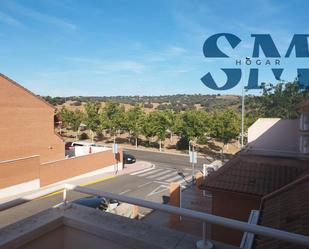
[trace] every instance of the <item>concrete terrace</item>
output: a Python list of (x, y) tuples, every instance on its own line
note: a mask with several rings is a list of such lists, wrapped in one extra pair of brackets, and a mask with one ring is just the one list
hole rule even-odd
[[(60, 206), (46, 210), (33, 216), (1, 229), (1, 235), (0, 248), (42, 248), (43, 244), (45, 249), (54, 248), (68, 249), (72, 248), (76, 249), (88, 247), (91, 241), (91, 249), (102, 248), (113, 248), (117, 249), (134, 248), (191, 249), (195, 248), (195, 244), (200, 238), (195, 236), (154, 225), (137, 220), (132, 219), (72, 204), (65, 206)], [(216, 248), (229, 249), (237, 248), (232, 246), (227, 246), (216, 243)]]

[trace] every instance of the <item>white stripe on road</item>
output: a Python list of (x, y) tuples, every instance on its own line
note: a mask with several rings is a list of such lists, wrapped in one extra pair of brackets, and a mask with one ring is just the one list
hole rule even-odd
[(145, 183), (138, 186), (138, 188), (143, 187), (152, 183), (154, 182), (151, 181), (146, 183)]
[(158, 174), (151, 175), (145, 178), (154, 178), (160, 176), (164, 174), (166, 174), (172, 171), (170, 170), (165, 170), (165, 171), (157, 173)]
[(186, 177), (177, 183), (181, 184), (186, 182), (187, 183), (191, 181), (192, 177), (190, 176), (186, 176)]
[(163, 169), (156, 169), (142, 174), (137, 175), (139, 176), (147, 176), (160, 171), (165, 170)]
[(155, 169), (155, 166), (144, 170), (142, 170), (129, 174), (132, 175), (137, 175), (151, 170)]
[(171, 178), (170, 178), (164, 181), (170, 182), (174, 182), (173, 181), (184, 179), (179, 175), (176, 176)]
[(122, 195), (131, 191), (131, 189), (129, 189), (124, 191), (123, 191), (118, 194)]
[(175, 171), (171, 173), (161, 177), (156, 180), (162, 180), (170, 177), (176, 175), (177, 175), (179, 174)]

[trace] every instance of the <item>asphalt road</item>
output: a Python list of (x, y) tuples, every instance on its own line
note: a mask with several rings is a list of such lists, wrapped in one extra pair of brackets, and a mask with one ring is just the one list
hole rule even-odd
[[(124, 149), (127, 151), (131, 154), (135, 156), (137, 159), (151, 162), (159, 166), (166, 167), (176, 168), (178, 169), (191, 168), (192, 166), (189, 161), (189, 156), (187, 155), (181, 155), (156, 152), (144, 151), (138, 150)], [(209, 162), (206, 158), (198, 157), (196, 166), (198, 169), (202, 169), (202, 165), (205, 163), (209, 163)]]
[[(144, 199), (160, 203), (164, 203), (168, 201), (169, 191), (169, 186), (171, 182), (178, 182), (184, 185), (191, 179), (192, 168), (189, 162), (188, 156), (174, 155), (164, 153), (148, 152), (132, 150), (128, 150), (130, 154), (136, 156), (137, 160), (150, 161), (155, 165), (155, 168), (143, 170), (129, 174), (119, 176), (93, 184), (88, 185), (87, 187), (98, 189), (115, 193)], [(25, 218), (55, 205), (62, 201), (62, 194), (55, 194), (50, 196), (41, 198), (35, 200), (9, 209), (4, 211), (0, 212), (0, 228), (15, 221)], [(68, 199), (73, 200), (87, 196), (80, 193), (70, 191), (68, 194)], [(201, 170), (204, 160), (199, 158), (198, 163), (195, 169), (195, 172)], [(140, 212), (145, 215), (151, 210), (141, 208)], [(126, 165), (129, 167), (135, 167), (132, 165)]]

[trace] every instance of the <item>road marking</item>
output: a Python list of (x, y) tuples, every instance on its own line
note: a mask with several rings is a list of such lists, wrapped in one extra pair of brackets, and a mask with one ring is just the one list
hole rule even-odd
[(81, 184), (80, 186), (86, 186), (101, 182), (106, 180), (111, 179), (115, 177), (117, 177), (113, 175), (111, 176), (104, 177), (99, 179), (85, 184)]
[(135, 172), (130, 174), (131, 175), (137, 175), (151, 170), (155, 169), (155, 166), (147, 169), (146, 169)]
[(190, 176), (186, 176), (186, 177), (177, 183), (181, 184), (186, 182), (187, 183), (193, 178)]
[(181, 176), (177, 175), (177, 176), (170, 178), (165, 181), (170, 182), (172, 182), (178, 179), (178, 180), (183, 179)]
[[(94, 181), (84, 184), (78, 185), (81, 186), (86, 186), (101, 182), (106, 180), (111, 179), (117, 176), (106, 176), (108, 177), (101, 178), (95, 181)], [(39, 197), (33, 200), (43, 199), (59, 194), (63, 192), (63, 188), (62, 190), (57, 191), (41, 197)]]
[(131, 189), (129, 189), (124, 191), (123, 191), (118, 194), (122, 195), (131, 191)]
[(145, 178), (154, 178), (162, 175), (168, 173), (172, 171), (170, 170), (165, 170), (165, 171), (152, 175), (151, 175)]
[(169, 186), (169, 183), (158, 181), (152, 181), (155, 183), (161, 184), (162, 185)]
[(177, 174), (178, 176), (178, 173), (174, 171), (174, 172), (171, 173), (166, 175), (159, 178), (156, 179), (158, 180), (162, 180), (170, 177)]
[(156, 169), (151, 171), (138, 175), (139, 177), (151, 175), (152, 174), (163, 170), (165, 169)]
[(165, 191), (168, 189), (169, 189), (169, 187), (165, 185), (160, 185), (147, 195), (148, 196), (154, 195)]
[(138, 186), (138, 188), (143, 187), (152, 183), (154, 182), (151, 181), (146, 183), (145, 183)]

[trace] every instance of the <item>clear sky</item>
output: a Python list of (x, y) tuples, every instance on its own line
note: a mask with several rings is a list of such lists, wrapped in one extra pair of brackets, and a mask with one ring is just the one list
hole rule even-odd
[[(54, 96), (91, 95), (99, 96), (120, 95), (159, 95), (183, 93), (199, 93), (203, 94), (224, 93), (241, 94), (240, 86), (225, 92), (210, 91), (199, 79), (208, 72), (212, 72), (216, 78), (224, 82), (226, 77), (218, 70), (223, 66), (234, 66), (233, 62), (220, 59), (207, 59), (203, 56), (202, 47), (206, 38), (216, 33), (227, 32), (235, 34), (242, 39), (242, 43), (233, 54), (234, 58), (252, 56), (253, 39), (249, 36), (253, 33), (267, 33), (271, 34), (280, 52), (285, 53), (294, 33), (309, 33), (309, 0), (276, 0), (235, 1), (225, 0), (146, 0), (94, 0), (90, 1), (80, 0), (0, 0), (0, 72), (10, 77), (37, 94)], [(303, 67), (309, 66), (308, 60), (291, 60), (281, 60), (285, 70), (282, 77), (287, 80), (292, 80), (296, 75), (297, 63)], [(260, 81), (275, 82), (270, 70), (267, 66), (261, 75)], [(231, 52), (226, 43), (219, 41), (225, 51)]]

